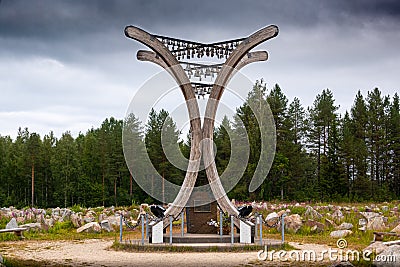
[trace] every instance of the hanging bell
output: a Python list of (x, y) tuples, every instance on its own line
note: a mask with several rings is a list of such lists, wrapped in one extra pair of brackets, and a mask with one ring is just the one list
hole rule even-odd
[(206, 68), (205, 75), (206, 76), (210, 76), (211, 74), (211, 72), (209, 68)]

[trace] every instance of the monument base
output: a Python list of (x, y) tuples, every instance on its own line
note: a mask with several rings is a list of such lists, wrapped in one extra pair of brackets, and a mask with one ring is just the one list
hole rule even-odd
[(189, 200), (190, 206), (186, 208), (187, 233), (196, 234), (217, 234), (218, 229), (214, 226), (209, 224), (212, 220), (217, 221), (217, 201), (210, 201), (210, 195), (206, 192), (194, 192), (191, 196)]
[[(172, 238), (172, 243), (175, 244), (192, 244), (213, 243), (223, 243), (227, 244), (231, 243), (231, 235), (225, 235), (221, 236), (216, 234), (187, 234), (185, 233), (183, 237), (179, 234), (174, 234)], [(164, 237), (164, 243), (169, 243), (170, 239), (170, 238), (169, 234), (165, 234)], [(234, 243), (239, 243), (240, 239), (238, 234), (234, 234)]]

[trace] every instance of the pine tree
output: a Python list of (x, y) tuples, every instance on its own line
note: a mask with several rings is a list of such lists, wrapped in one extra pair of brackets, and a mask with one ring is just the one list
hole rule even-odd
[(328, 88), (320, 93), (322, 94), (317, 95), (312, 107), (308, 109), (309, 117), (309, 123), (308, 144), (315, 158), (317, 167), (316, 172), (318, 190), (322, 199), (326, 197), (325, 186), (329, 182), (325, 180), (327, 177), (323, 176), (323, 169), (327, 169), (327, 159), (329, 144), (328, 139), (332, 126), (337, 118), (336, 110), (337, 112), (339, 106), (335, 106), (332, 92)]
[(378, 189), (381, 189), (386, 179), (384, 170), (385, 160), (385, 156), (387, 148), (385, 143), (386, 141), (385, 111), (386, 101), (382, 98), (380, 89), (376, 88), (368, 93), (367, 102), (368, 111), (367, 138), (368, 150), (370, 166), (371, 180), (371, 189), (372, 197), (378, 197), (381, 195)]
[[(174, 153), (179, 153), (179, 133), (174, 122), (169, 116), (168, 112), (162, 109), (158, 114), (153, 108), (149, 115), (149, 119), (146, 125), (145, 136), (145, 143), (149, 157), (153, 165), (161, 177), (161, 184), (155, 184), (152, 182), (152, 187), (154, 191), (159, 191), (162, 199), (161, 201), (165, 204), (165, 196), (168, 192), (165, 191), (165, 180), (173, 183), (180, 184), (183, 179), (182, 172), (171, 164), (165, 153), (164, 148), (165, 148), (168, 154), (173, 156)], [(149, 173), (153, 182), (155, 178), (153, 173)]]
[(393, 101), (390, 107), (389, 124), (390, 126), (388, 132), (388, 145), (390, 153), (390, 161), (389, 168), (391, 176), (390, 178), (390, 182), (392, 190), (396, 198), (400, 198), (400, 112), (399, 95), (396, 93), (393, 98)]
[(76, 200), (76, 195), (74, 190), (77, 186), (76, 182), (78, 174), (78, 164), (77, 149), (75, 141), (70, 132), (64, 132), (62, 136), (56, 143), (54, 150), (54, 155), (51, 161), (52, 169), (51, 168), (54, 179), (54, 182), (56, 186), (54, 194), (55, 202), (56, 206), (65, 206), (63, 207), (71, 206), (77, 203)]

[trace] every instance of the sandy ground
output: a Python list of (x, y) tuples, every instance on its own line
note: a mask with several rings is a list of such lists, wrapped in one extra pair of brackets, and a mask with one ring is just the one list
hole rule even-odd
[[(73, 241), (29, 241), (7, 242), (0, 243), (0, 254), (6, 257), (18, 258), (28, 260), (42, 261), (70, 266), (161, 266), (165, 267), (188, 266), (278, 266), (286, 265), (280, 262), (262, 261), (257, 260), (257, 252), (230, 253), (224, 252), (211, 253), (209, 252), (200, 253), (188, 252), (183, 253), (151, 252), (128, 252), (116, 251), (109, 249), (112, 244), (111, 240), (95, 240)], [(290, 244), (299, 249), (313, 249), (317, 251), (321, 251), (328, 248), (327, 246), (311, 244), (303, 245), (292, 243)], [(305, 266), (304, 262), (297, 266)], [(328, 265), (326, 261), (324, 265)]]

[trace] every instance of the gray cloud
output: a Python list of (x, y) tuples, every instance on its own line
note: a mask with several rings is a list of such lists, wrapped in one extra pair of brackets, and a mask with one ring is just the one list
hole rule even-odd
[(298, 95), (305, 105), (311, 104), (315, 95), (325, 88), (331, 88), (343, 109), (350, 107), (357, 90), (369, 90), (378, 85), (385, 95), (398, 92), (400, 79), (397, 73), (400, 68), (400, 54), (397, 47), (400, 42), (400, 2), (391, 0), (375, 1), (370, 0), (336, 1), (305, 0), (301, 1), (284, 0), (274, 1), (161, 1), (65, 1), (43, 0), (33, 1), (1, 0), (0, 8), (0, 134), (12, 134), (17, 132), (16, 125), (33, 127), (41, 133), (57, 128), (59, 133), (68, 129), (85, 131), (88, 125), (98, 126), (105, 117), (113, 116), (122, 117), (133, 93), (149, 78), (161, 69), (148, 63), (137, 62), (135, 54), (138, 49), (144, 49), (142, 45), (125, 37), (122, 31), (126, 25), (136, 25), (152, 33), (205, 42), (222, 40), (246, 36), (266, 25), (275, 24), (280, 27), (279, 37), (256, 48), (268, 50), (270, 54), (269, 62), (246, 67), (243, 72), (254, 80), (263, 77), (270, 86), (278, 82), (290, 99)]

